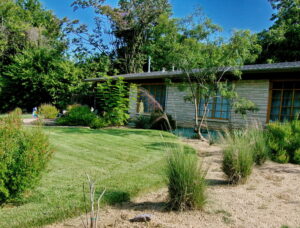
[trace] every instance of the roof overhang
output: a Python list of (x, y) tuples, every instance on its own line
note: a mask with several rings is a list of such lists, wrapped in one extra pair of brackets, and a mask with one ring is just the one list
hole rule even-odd
[[(300, 72), (300, 61), (296, 61), (298, 62), (286, 62), (270, 64), (265, 64), (245, 65), (240, 68), (240, 70), (244, 73), (251, 74), (281, 72)], [(132, 81), (141, 80), (154, 79), (179, 78), (179, 77), (184, 75), (184, 71), (157, 71), (155, 72), (145, 73), (125, 74), (108, 77), (113, 79), (122, 78), (126, 81)], [(86, 79), (83, 81), (88, 82), (99, 82), (107, 80), (108, 79), (104, 77), (102, 78), (96, 78)], [(192, 71), (194, 72), (192, 73), (200, 73), (202, 69), (196, 69)], [(224, 71), (225, 68), (220, 68), (220, 72)], [(230, 67), (228, 72), (235, 70), (233, 69), (235, 68), (230, 69)]]

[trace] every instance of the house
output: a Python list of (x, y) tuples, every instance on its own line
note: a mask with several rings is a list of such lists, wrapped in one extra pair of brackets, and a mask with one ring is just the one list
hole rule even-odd
[[(220, 129), (225, 127), (238, 128), (242, 127), (250, 120), (254, 120), (258, 121), (263, 125), (271, 121), (282, 121), (294, 119), (300, 112), (300, 61), (296, 62), (288, 62), (269, 64), (246, 65), (241, 68), (242, 76), (242, 80), (232, 80), (239, 96), (252, 101), (258, 106), (258, 111), (247, 115), (247, 122), (243, 116), (234, 112), (229, 100), (221, 97), (215, 98), (210, 101), (207, 119), (209, 125), (211, 129)], [(182, 127), (189, 128), (194, 126), (194, 109), (193, 104), (189, 102), (185, 102), (184, 98), (188, 93), (185, 91), (181, 91), (176, 84), (184, 75), (182, 71), (163, 71), (161, 72), (139, 73), (113, 76), (113, 78), (121, 77), (129, 83), (136, 84), (148, 90), (151, 95), (159, 102), (165, 111), (176, 119), (178, 126)], [(130, 97), (135, 99), (131, 99), (129, 112), (132, 117), (138, 115), (138, 102), (143, 100), (143, 109), (145, 114), (149, 113), (154, 110), (153, 103), (146, 97), (138, 97), (138, 91), (131, 86)], [(88, 82), (98, 82), (103, 80), (101, 77), (94, 79), (87, 79)], [(166, 79), (170, 79), (175, 82), (170, 85), (165, 83)], [(203, 111), (200, 105), (199, 117)]]

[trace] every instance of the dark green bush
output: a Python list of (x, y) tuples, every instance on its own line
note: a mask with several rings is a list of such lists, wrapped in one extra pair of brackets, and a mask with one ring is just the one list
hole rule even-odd
[(109, 125), (105, 119), (103, 118), (97, 117), (93, 119), (89, 126), (90, 126), (90, 128), (94, 129), (98, 129), (106, 127)]
[(271, 159), (277, 162), (281, 163), (285, 163), (289, 162), (293, 163), (300, 164), (298, 151), (300, 148), (300, 121), (296, 120), (295, 121), (282, 123), (271, 123), (267, 126), (267, 130), (268, 144), (270, 148)]
[(185, 151), (184, 147), (175, 146), (177, 147), (168, 147), (168, 157), (167, 162), (166, 175), (168, 183), (169, 201), (168, 205), (171, 210), (176, 210), (199, 209), (203, 208), (206, 202), (207, 197), (205, 193), (206, 187), (206, 183), (205, 178), (206, 174), (199, 163), (196, 153), (191, 153), (189, 147), (189, 151)]
[(16, 111), (1, 119), (0, 120), (0, 203), (3, 203), (10, 199), (20, 196), (25, 190), (29, 189), (35, 185), (50, 158), (52, 153), (47, 136), (43, 133), (41, 128), (37, 127), (24, 129), (22, 126), (21, 117)]
[(134, 123), (136, 128), (145, 129), (150, 129), (151, 127), (150, 116), (146, 115), (139, 115), (135, 120), (134, 118)]
[(57, 123), (61, 125), (74, 126), (90, 126), (90, 125), (95, 118), (97, 117), (95, 113), (91, 112), (90, 108), (87, 106), (77, 106), (73, 108), (62, 117), (57, 120)]
[(42, 104), (38, 109), (39, 114), (43, 117), (47, 119), (52, 119), (56, 118), (59, 112), (57, 108), (54, 106), (50, 104)]
[(156, 112), (151, 113), (150, 120), (151, 125), (151, 129), (161, 130), (170, 131), (176, 129), (176, 122), (171, 115), (162, 113), (158, 111)]
[(251, 174), (254, 162), (253, 161), (253, 151), (249, 143), (248, 138), (244, 136), (242, 131), (235, 130), (231, 133), (226, 131), (224, 138), (224, 142), (223, 142), (225, 146), (223, 154), (222, 169), (227, 176), (230, 183), (233, 184), (245, 183), (250, 174)]

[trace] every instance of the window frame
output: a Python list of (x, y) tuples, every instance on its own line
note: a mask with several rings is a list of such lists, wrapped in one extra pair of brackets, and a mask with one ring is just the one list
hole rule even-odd
[(272, 107), (273, 103), (273, 91), (281, 91), (280, 100), (280, 104), (279, 108), (280, 110), (278, 114), (278, 120), (275, 120), (281, 122), (284, 120), (281, 120), (282, 116), (282, 108), (285, 108), (285, 106), (283, 106), (283, 95), (285, 91), (292, 91), (292, 101), (290, 108), (290, 113), (288, 121), (291, 121), (292, 116), (293, 118), (293, 113), (295, 106), (294, 107), (295, 101), (295, 91), (300, 91), (300, 87), (298, 88), (292, 87), (294, 88), (282, 88), (285, 86), (283, 86), (280, 88), (275, 88), (274, 90), (274, 84), (277, 83), (300, 83), (300, 80), (298, 79), (289, 79), (285, 80), (274, 80), (270, 81), (269, 88), (269, 97), (268, 106), (267, 119), (267, 123), (274, 120), (271, 120)]
[[(166, 107), (167, 95), (167, 86), (163, 83), (142, 83), (144, 84), (140, 84), (139, 83), (138, 88), (145, 86), (164, 86), (164, 91), (165, 89), (164, 93), (165, 97), (164, 98), (164, 104), (161, 104), (162, 107), (165, 112)], [(139, 93), (139, 90), (137, 96), (136, 108), (136, 112), (138, 112), (138, 106), (140, 101), (141, 101)], [(148, 115), (155, 111), (154, 107), (153, 110), (149, 112), (148, 112), (141, 113), (147, 115), (148, 113)], [(150, 94), (150, 91), (149, 92)]]
[[(229, 99), (224, 97), (220, 95), (218, 95), (209, 99), (213, 99), (212, 106), (212, 110), (210, 110), (211, 114), (211, 116), (207, 116), (206, 114), (206, 119), (210, 120), (214, 120), (229, 121), (230, 117), (231, 107), (231, 103)], [(200, 99), (198, 110), (198, 116), (202, 118), (203, 118), (203, 115), (200, 115), (201, 111), (205, 111), (201, 107), (203, 103), (202, 104), (202, 99)], [(216, 110), (217, 102), (218, 97), (219, 99), (220, 97), (222, 101), (221, 104), (221, 111)], [(220, 112), (222, 117), (223, 112), (224, 113), (227, 112), (227, 118), (221, 117), (216, 117), (216, 113), (219, 112)], [(227, 99), (228, 104), (226, 106), (223, 101), (225, 99)], [(227, 106), (228, 110), (226, 111), (223, 110), (223, 106), (224, 107)]]

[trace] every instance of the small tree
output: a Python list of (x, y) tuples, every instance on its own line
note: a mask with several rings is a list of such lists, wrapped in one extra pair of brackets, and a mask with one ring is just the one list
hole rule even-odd
[[(185, 99), (192, 102), (194, 105), (195, 130), (201, 140), (205, 140), (201, 133), (201, 129), (208, 114), (208, 104), (212, 98), (220, 96), (227, 98), (237, 98), (237, 94), (234, 91), (234, 86), (229, 82), (228, 73), (237, 80), (241, 78), (241, 74), (240, 67), (246, 62), (253, 62), (256, 58), (260, 50), (260, 46), (256, 44), (256, 36), (247, 31), (236, 31), (228, 41), (224, 41), (218, 34), (222, 29), (214, 24), (206, 17), (198, 17), (202, 14), (198, 13), (182, 21), (182, 41), (175, 46), (174, 58), (178, 67), (185, 73), (183, 77), (184, 81), (180, 88), (189, 92)], [(202, 115), (203, 116), (199, 117), (199, 109), (200, 102), (204, 105)], [(252, 109), (256, 108), (252, 105), (248, 105)], [(200, 21), (196, 22), (197, 17)]]
[(119, 78), (115, 80), (111, 78), (107, 77), (103, 83), (98, 84), (96, 97), (97, 101), (97, 109), (100, 113), (106, 120), (110, 124), (120, 126), (125, 124), (129, 118), (128, 109), (129, 100), (128, 95), (128, 88), (122, 78)]

